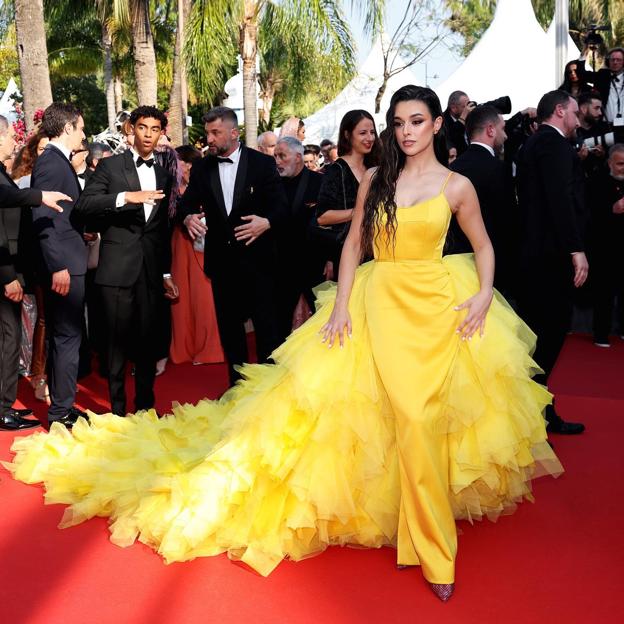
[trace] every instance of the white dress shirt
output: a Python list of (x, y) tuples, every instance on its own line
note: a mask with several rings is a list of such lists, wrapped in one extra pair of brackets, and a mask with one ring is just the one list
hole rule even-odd
[(234, 189), (240, 157), (241, 150), (239, 145), (235, 151), (226, 158), (232, 159), (232, 163), (222, 162), (218, 163), (219, 176), (222, 189), (224, 202), (227, 214), (230, 215), (232, 209)]
[(469, 144), (473, 145), (477, 145), (484, 148), (494, 157), (495, 157), (495, 153), (494, 149), (490, 146), (481, 142), (473, 141)]
[[(132, 147), (130, 151), (131, 151), (135, 168), (139, 179), (140, 185), (142, 191), (153, 191), (157, 190), (156, 186), (155, 163), (152, 167), (148, 167), (145, 163), (138, 167), (137, 166), (136, 162), (139, 155)], [(149, 219), (151, 213), (155, 206), (148, 203), (143, 204), (145, 219), (146, 224)], [(116, 207), (120, 207), (126, 204), (125, 191), (118, 194), (116, 202)], [(153, 158), (153, 153), (144, 158), (147, 160)]]
[(620, 73), (619, 75), (613, 77), (611, 81), (610, 88), (605, 110), (605, 118), (612, 124), (618, 113), (618, 103), (619, 105), (619, 114), (624, 117), (624, 73)]

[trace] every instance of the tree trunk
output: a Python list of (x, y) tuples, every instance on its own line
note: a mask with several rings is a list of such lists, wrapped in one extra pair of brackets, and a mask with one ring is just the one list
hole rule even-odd
[(384, 75), (383, 81), (377, 92), (375, 99), (375, 114), (378, 114), (380, 112), (381, 104), (384, 95), (387, 87), (388, 77)]
[(35, 112), (39, 109), (44, 109), (52, 103), (52, 96), (49, 72), (47, 47), (44, 22), (43, 5), (43, 0), (15, 0), (15, 17), (17, 48), (21, 80), (21, 87), (24, 103), (25, 122), (28, 130), (33, 129), (33, 119)]
[(132, 31), (134, 62), (134, 68), (137, 90), (138, 105), (157, 105), (157, 78), (156, 61), (153, 37), (150, 21), (149, 0), (133, 0)]
[(258, 126), (256, 61), (257, 57), (257, 0), (244, 0), (244, 17), (243, 22), (240, 26), (240, 49), (243, 65), (243, 95), (245, 122), (245, 141), (247, 146), (255, 149), (257, 145)]
[(274, 78), (267, 78), (265, 84), (261, 86), (260, 98), (262, 102), (262, 107), (260, 111), (260, 118), (267, 128), (270, 123), (273, 101), (278, 90), (278, 82), (281, 86), (281, 81), (277, 80)]
[(117, 76), (113, 80), (114, 92), (115, 110), (118, 112), (123, 110), (123, 85), (121, 79)]
[(178, 0), (178, 18), (173, 65), (173, 80), (169, 102), (169, 130), (172, 143), (176, 146), (188, 143), (188, 130), (186, 123), (188, 95), (187, 78), (184, 56), (184, 32), (187, 19), (190, 12), (190, 0)]
[(104, 82), (107, 108), (108, 126), (111, 132), (115, 132), (115, 119), (117, 111), (115, 104), (115, 97), (113, 77), (112, 66), (112, 37), (106, 21), (102, 22), (102, 46), (104, 54)]

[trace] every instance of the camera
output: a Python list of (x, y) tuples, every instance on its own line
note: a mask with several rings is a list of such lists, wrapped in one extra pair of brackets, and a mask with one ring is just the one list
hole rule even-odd
[[(512, 105), (511, 100), (509, 96), (503, 96), (493, 100), (481, 103), (481, 105), (488, 105), (493, 107), (497, 109), (499, 113), (505, 115), (510, 114), (512, 109)], [(469, 104), (476, 106), (480, 105), (475, 101), (470, 101)]]
[(611, 27), (607, 26), (599, 26), (595, 24), (590, 24), (585, 31), (585, 36), (583, 40), (584, 44), (593, 50), (597, 50), (604, 45), (604, 41), (603, 37), (599, 33), (599, 31), (609, 31)]
[(609, 132), (602, 135), (595, 136), (589, 137), (583, 140), (583, 145), (589, 149), (593, 149), (601, 145), (606, 148), (609, 148), (615, 144), (615, 136), (613, 132)]

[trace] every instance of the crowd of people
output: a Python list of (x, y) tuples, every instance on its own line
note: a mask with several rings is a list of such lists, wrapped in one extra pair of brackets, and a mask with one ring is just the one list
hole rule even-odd
[[(138, 534), (171, 561), (226, 551), (267, 575), (284, 557), (302, 559), (332, 544), (396, 545), (398, 567), (420, 565), (435, 594), (446, 602), (455, 589), (456, 518), (496, 517), (530, 496), (530, 480), (540, 471), (557, 476), (562, 468), (547, 442), (546, 433), (579, 434), (585, 425), (562, 420), (544, 387), (568, 332), (576, 290), (592, 287), (595, 344), (608, 347), (615, 299), (622, 300), (619, 235), (624, 212), (624, 50), (616, 48), (598, 73), (585, 70), (583, 58), (566, 70), (565, 87), (545, 94), (536, 105), (504, 120), (508, 97), (478, 106), (463, 90), (451, 94), (445, 112), (433, 90), (407, 85), (393, 94), (381, 135), (370, 112), (355, 109), (344, 114), (335, 143), (305, 144), (305, 123), (292, 117), (278, 131), (261, 134), (256, 151), (242, 143), (236, 113), (222, 106), (205, 113), (206, 155), (192, 147), (167, 145), (165, 113), (152, 106), (138, 106), (123, 125), (129, 148), (116, 156), (86, 142), (83, 116), (72, 104), (54, 103), (46, 109), (39, 129), (16, 159), (21, 189), (3, 169), (0, 181), (2, 276), (2, 429), (15, 431), (40, 424), (14, 407), (19, 363), (20, 305), (26, 288), (38, 301), (36, 325), (48, 346), (32, 356), (39, 376), (46, 360), (50, 444), (33, 435), (18, 442), (12, 472), (24, 481), (63, 482), (64, 502), (114, 517), (121, 541)], [(181, 408), (165, 423), (153, 417), (155, 378), (167, 357), (198, 363), (226, 359), (231, 387), (222, 400)], [(135, 415), (118, 441), (116, 418), (86, 415), (73, 404), (82, 361), (88, 364), (94, 352), (108, 383), (112, 414), (126, 416), (125, 375), (134, 366)], [(0, 117), (0, 158), (11, 159), (15, 144), (10, 124)], [(273, 366), (248, 366), (247, 321), (254, 323), (257, 361)], [(90, 427), (90, 436), (66, 436), (72, 427)], [(287, 341), (294, 327), (311, 315), (318, 294), (318, 311)], [(312, 292), (325, 279), (339, 284)], [(323, 346), (341, 346), (322, 359)], [(143, 477), (146, 457), (155, 475)]]

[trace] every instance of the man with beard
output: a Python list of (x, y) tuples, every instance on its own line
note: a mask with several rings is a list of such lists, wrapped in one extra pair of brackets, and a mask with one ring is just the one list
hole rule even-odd
[[(535, 380), (545, 385), (559, 355), (571, 322), (574, 288), (580, 288), (586, 281), (589, 269), (585, 251), (585, 231), (584, 179), (579, 160), (570, 142), (579, 124), (577, 102), (566, 92), (558, 90), (545, 94), (539, 102), (537, 111), (540, 128), (527, 141), (519, 154), (518, 167), (518, 186), (521, 224), (520, 233), (521, 265), (518, 301), (520, 315), (538, 337), (534, 358), (545, 374), (535, 375)], [(546, 409), (547, 430), (554, 433), (577, 434), (584, 431), (584, 424), (564, 422), (551, 404)]]
[(187, 188), (178, 205), (178, 211), (192, 239), (205, 235), (204, 270), (212, 282), (216, 314), (222, 345), (228, 362), (230, 384), (240, 377), (235, 367), (249, 360), (244, 322), (251, 318), (255, 331), (258, 362), (266, 362), (279, 343), (275, 298), (277, 268), (274, 232), (288, 221), (288, 207), (274, 158), (242, 145), (239, 140), (238, 120), (234, 111), (226, 107), (215, 107), (204, 116), (209, 154), (193, 166)]
[(290, 225), (282, 231), (278, 237), (279, 264), (281, 272), (277, 295), (280, 339), (284, 340), (290, 333), (292, 328), (293, 314), (300, 296), (304, 295), (311, 310), (314, 304), (311, 288), (323, 280), (323, 260), (307, 242), (308, 227), (315, 214), (315, 208), (323, 175), (304, 166), (304, 148), (301, 142), (293, 137), (283, 137), (277, 141), (275, 153), (278, 172), (281, 177), (290, 210)]
[[(492, 105), (479, 105), (469, 115), (466, 122), (466, 130), (470, 143), (470, 147), (451, 164), (451, 169), (467, 177), (472, 183), (476, 190), (485, 226), (494, 248), (496, 257), (495, 287), (507, 295), (512, 287), (511, 266), (515, 259), (514, 246), (512, 242), (513, 224), (517, 214), (513, 182), (510, 168), (500, 159), (507, 136), (505, 132), (505, 123), (501, 114)], [(448, 253), (472, 253), (472, 247), (453, 217), (447, 240)]]
[[(602, 105), (599, 95), (594, 92), (580, 94), (578, 99), (580, 127), (576, 131), (578, 154), (583, 164), (583, 168), (587, 176), (591, 176), (604, 167), (606, 152), (606, 148), (601, 142), (602, 137), (609, 132), (608, 124), (602, 120)], [(592, 140), (586, 143), (587, 138)]]
[(610, 347), (609, 334), (611, 333), (614, 304), (616, 296), (618, 301), (618, 315), (619, 333), (624, 336), (624, 247), (624, 144), (620, 143), (613, 145), (609, 151), (608, 169), (597, 172), (588, 182), (588, 196), (592, 196), (592, 219), (591, 254), (592, 268), (591, 281), (593, 286), (594, 306), (593, 333), (595, 346)]

